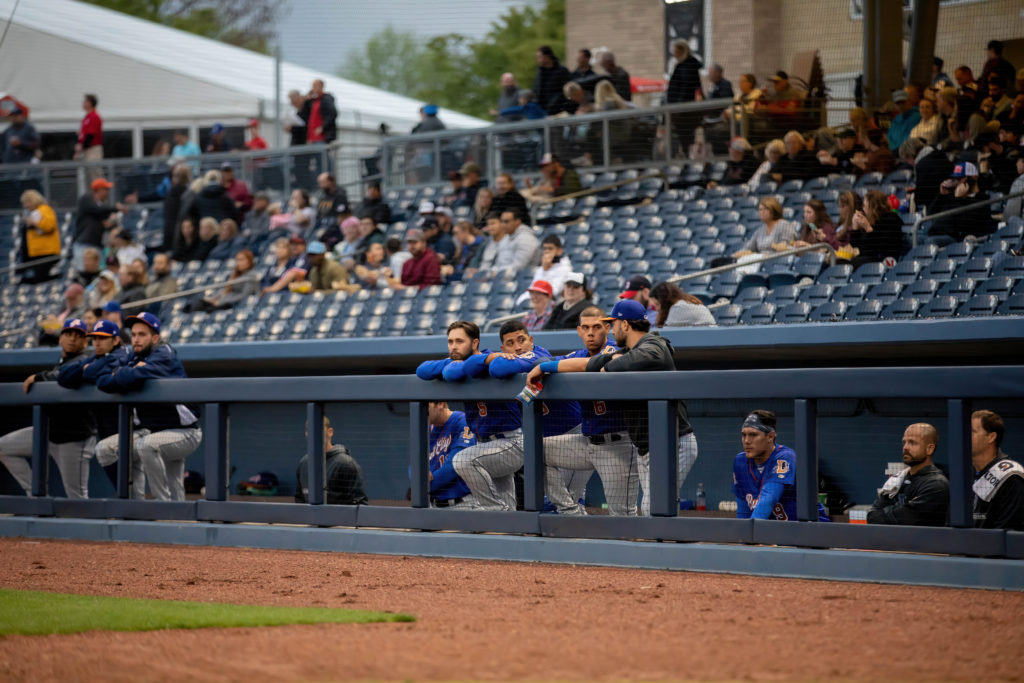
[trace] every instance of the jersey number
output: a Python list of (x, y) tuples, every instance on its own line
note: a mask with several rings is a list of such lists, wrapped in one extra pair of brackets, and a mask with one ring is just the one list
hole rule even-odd
[(487, 404), (484, 402), (478, 402), (477, 405), (478, 413), (480, 417), (487, 417)]
[(594, 401), (593, 405), (594, 409), (594, 413), (597, 415), (604, 415), (607, 411), (607, 409), (605, 401)]

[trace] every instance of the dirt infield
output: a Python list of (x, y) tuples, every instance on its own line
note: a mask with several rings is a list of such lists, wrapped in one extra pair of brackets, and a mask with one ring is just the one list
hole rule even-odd
[(930, 681), (1024, 681), (1024, 594), (621, 569), (264, 550), (0, 539), (0, 586), (105, 595), (278, 605), (349, 607), (412, 613), (419, 622), (408, 624), (290, 626), (273, 628), (85, 634), (0, 638), (0, 681), (325, 681), (330, 680), (507, 681), (845, 680)]

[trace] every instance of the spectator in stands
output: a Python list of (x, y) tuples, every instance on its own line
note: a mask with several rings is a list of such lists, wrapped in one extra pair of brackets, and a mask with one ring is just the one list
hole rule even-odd
[(402, 241), (396, 237), (391, 237), (385, 244), (386, 256), (388, 260), (388, 266), (397, 278), (402, 271), (405, 262), (412, 258), (412, 254), (407, 250), (402, 249)]
[(19, 198), (24, 212), (21, 229), (22, 239), (22, 263), (52, 257), (56, 258), (22, 270), (21, 284), (36, 284), (52, 279), (50, 271), (59, 260), (61, 249), (60, 233), (55, 212), (47, 203), (45, 199), (38, 191), (30, 189), (23, 192)]
[(485, 223), (486, 217), (494, 208), (495, 193), (489, 188), (482, 188), (478, 192), (471, 215), (473, 224), (482, 227)]
[(514, 73), (508, 72), (501, 74), (500, 83), (501, 87), (496, 107), (490, 110), (490, 114), (495, 117), (495, 123), (502, 123), (507, 121), (500, 112), (504, 110), (518, 105), (518, 96), (519, 90)]
[(391, 210), (389, 205), (383, 201), (380, 182), (373, 182), (368, 185), (364, 199), (360, 203), (356, 208), (355, 214), (361, 217), (365, 216), (369, 216), (378, 224), (388, 224), (392, 222)]
[[(103, 143), (102, 120), (97, 111), (98, 99), (95, 94), (84, 94), (82, 108), (86, 112), (81, 122), (78, 138), (75, 147), (74, 158), (86, 161), (98, 161), (103, 159)], [(87, 179), (91, 180), (99, 176), (101, 168), (96, 167), (87, 169), (86, 175)]]
[(40, 144), (40, 137), (34, 126), (27, 121), (27, 115), (23, 109), (16, 107), (9, 114), (11, 124), (0, 136), (0, 163), (11, 164), (29, 163), (34, 161)]
[(89, 308), (96, 308), (101, 307), (108, 302), (115, 299), (120, 289), (120, 287), (117, 276), (111, 270), (103, 270), (99, 274), (93, 284), (88, 291), (88, 299), (87, 304)]
[(774, 167), (782, 158), (786, 153), (786, 146), (782, 139), (774, 139), (767, 144), (765, 148), (765, 158), (747, 184), (747, 188), (753, 193), (757, 190), (761, 182), (766, 182), (772, 180), (771, 174)]
[(92, 331), (96, 322), (102, 320), (102, 309), (98, 308), (92, 309), (86, 308), (81, 316), (86, 325), (86, 330)]
[(796, 226), (794, 222), (782, 219), (782, 208), (780, 203), (772, 196), (761, 197), (758, 205), (760, 218), (762, 223), (750, 237), (740, 250), (732, 254), (735, 259), (754, 254), (769, 253), (788, 249), (790, 244), (796, 237)]
[(104, 204), (109, 197), (113, 184), (103, 178), (96, 178), (90, 185), (90, 192), (81, 196), (78, 202), (76, 225), (73, 237), (73, 264), (76, 269), (82, 269), (82, 255), (87, 248), (103, 249), (105, 233), (117, 225), (117, 221), (113, 214), (124, 209), (123, 205), (108, 206)]
[(919, 102), (918, 107), (921, 119), (919, 123), (911, 130), (908, 138), (920, 138), (930, 145), (936, 144), (942, 131), (943, 122), (941, 117), (936, 114), (936, 104), (927, 99), (923, 99)]
[(117, 300), (112, 300), (103, 305), (101, 319), (105, 321), (109, 321), (118, 326), (121, 340), (125, 345), (130, 345), (131, 341), (131, 334), (129, 329), (125, 329), (123, 322), (123, 312), (121, 304)]
[(1016, 96), (1010, 109), (1005, 113), (1001, 120), (1001, 129), (1005, 127), (1006, 130), (1013, 131), (1019, 138), (1024, 131), (1024, 92), (1019, 92)]
[(536, 265), (539, 261), (539, 242), (532, 228), (522, 222), (520, 216), (513, 211), (507, 210), (501, 214), (500, 222), (504, 238), (498, 243), (497, 252), (493, 268), (493, 272), (499, 272), (509, 269), (518, 273)]
[(867, 154), (862, 157), (858, 155), (854, 156), (853, 163), (860, 171), (859, 175), (872, 172), (878, 172), (884, 175), (892, 171), (895, 163), (890, 147), (886, 144), (883, 132), (879, 129), (872, 129), (867, 132)]
[[(928, 242), (942, 247), (952, 243), (962, 241), (969, 236), (980, 237), (996, 231), (996, 223), (991, 215), (991, 206), (981, 204), (967, 212), (933, 221), (928, 230)], [(987, 192), (979, 190), (978, 183), (979, 171), (976, 165), (970, 162), (962, 162), (955, 165), (951, 177), (940, 184), (939, 192), (928, 209), (929, 215), (950, 209), (964, 207), (989, 199)]]
[(135, 260), (140, 259), (146, 260), (146, 251), (145, 247), (137, 242), (134, 233), (129, 230), (122, 228), (112, 230), (111, 239), (111, 248), (118, 261), (122, 268)]
[(347, 266), (353, 265), (358, 260), (359, 254), (358, 246), (362, 236), (360, 230), (360, 221), (353, 216), (349, 216), (341, 221), (341, 226), (342, 240), (336, 244), (334, 251), (340, 263)]
[(987, 46), (987, 60), (984, 65), (979, 81), (982, 84), (987, 84), (991, 82), (991, 77), (996, 76), (1002, 79), (1005, 88), (1007, 84), (1014, 84), (1016, 77), (1016, 68), (1002, 57), (1004, 46), (1000, 40), (991, 40)]
[(974, 78), (972, 70), (967, 65), (962, 65), (954, 71), (954, 77), (957, 83), (958, 100), (957, 105), (958, 115), (957, 128), (962, 131), (966, 129), (969, 117), (979, 111), (980, 103), (987, 93), (987, 88), (983, 93), (978, 82)]
[(241, 220), (252, 207), (253, 203), (253, 198), (247, 185), (243, 180), (239, 179), (235, 176), (234, 168), (230, 162), (226, 162), (221, 165), (221, 182), (225, 187), (227, 195), (234, 203)]
[(851, 237), (853, 220), (856, 213), (862, 210), (863, 204), (862, 198), (858, 193), (848, 190), (840, 193), (837, 200), (838, 210), (838, 222), (836, 226), (836, 238), (841, 247), (848, 247)]
[(591, 65), (592, 54), (589, 49), (584, 48), (577, 51), (576, 59), (576, 68), (571, 72), (570, 76), (573, 81), (580, 81), (592, 78), (596, 75)]
[[(496, 194), (491, 206), (491, 210), (500, 213), (506, 210), (517, 211), (520, 216), (528, 216), (526, 199), (516, 188), (515, 180), (508, 172), (497, 175), (496, 182)], [(486, 213), (482, 218), (486, 221)]]
[(301, 93), (297, 90), (290, 90), (288, 96), (292, 109), (282, 123), (282, 127), (284, 131), (290, 134), (290, 139), (289, 144), (293, 146), (305, 145), (307, 141), (308, 119), (308, 112), (303, 118), (303, 112), (305, 104), (305, 99)]
[(59, 325), (63, 325), (66, 320), (84, 317), (88, 309), (88, 304), (85, 289), (76, 283), (71, 283), (63, 292), (64, 307), (61, 312), (57, 314), (56, 321)]
[(753, 116), (756, 104), (761, 98), (763, 93), (757, 86), (757, 81), (755, 75), (747, 73), (740, 76), (739, 83), (739, 91), (733, 95), (734, 102), (731, 107), (723, 111), (722, 115), (725, 120), (725, 124), (717, 124), (713, 130), (717, 132), (711, 138), (727, 139), (731, 131), (728, 121), (734, 116), (738, 119), (745, 114), (748, 118)]
[[(317, 176), (317, 184), (320, 191), (315, 210), (317, 225), (322, 232), (336, 224), (339, 207), (348, 204), (347, 192), (342, 188), (338, 187), (335, 177), (329, 173), (322, 173)], [(357, 215), (361, 215), (357, 210)]]
[[(1020, 217), (1024, 216), (1024, 200), (1020, 197), (1010, 199), (1006, 200), (1003, 212), (1004, 221), (1012, 217)], [(1024, 192), (1024, 155), (1017, 158), (1016, 168), (1018, 176), (1011, 186), (1008, 194), (1012, 195), (1017, 193)]]
[(224, 219), (219, 224), (219, 229), (217, 242), (215, 247), (211, 251), (209, 255), (209, 259), (220, 260), (225, 260), (233, 258), (238, 251), (247, 246), (248, 242), (246, 238), (240, 234), (239, 228), (236, 222), (230, 219)]
[(472, 208), (475, 202), (477, 193), (481, 188), (486, 187), (486, 181), (481, 178), (481, 169), (475, 162), (467, 162), (462, 165), (458, 172), (462, 179), (462, 186), (457, 196), (456, 201), (452, 204), (452, 208), (467, 207)]
[(877, 190), (869, 190), (865, 195), (863, 209), (855, 213), (851, 225), (850, 245), (856, 250), (856, 255), (852, 262), (854, 269), (864, 263), (880, 262), (890, 260), (894, 263), (901, 255), (903, 250), (902, 221), (889, 205), (887, 195)]
[(750, 144), (745, 138), (737, 136), (731, 142), (729, 146), (729, 159), (726, 171), (721, 181), (720, 185), (731, 185), (744, 184), (750, 181), (754, 174), (758, 170), (760, 163), (754, 155)]
[(372, 218), (367, 215), (359, 219), (359, 240), (356, 244), (356, 251), (361, 261), (371, 244), (379, 244), (383, 245), (387, 239), (386, 235)]
[(418, 226), (425, 238), (427, 245), (439, 260), (439, 263), (447, 263), (454, 256), (455, 250), (455, 245), (451, 236), (441, 231), (440, 226), (435, 216), (427, 216), (418, 223)]
[(989, 120), (998, 119), (1011, 109), (1013, 100), (1006, 95), (1006, 83), (999, 75), (992, 75), (987, 82), (987, 97), (983, 98), (979, 108), (981, 113)]
[(802, 135), (796, 130), (788, 131), (783, 139), (786, 150), (786, 155), (782, 156), (772, 169), (772, 178), (777, 182), (785, 182), (791, 180), (805, 180), (823, 175), (827, 172), (814, 153), (808, 149)]
[[(175, 144), (171, 151), (171, 158), (181, 160), (193, 157), (198, 157), (201, 153), (198, 145), (190, 139), (189, 131), (182, 129), (175, 132), (173, 138)], [(199, 174), (199, 162), (194, 160), (188, 163), (192, 173)]]
[(218, 237), (220, 230), (220, 223), (212, 217), (207, 217), (200, 220), (198, 231), (198, 242), (195, 253), (195, 260), (205, 261), (216, 246), (218, 242)]
[(210, 136), (205, 149), (205, 153), (222, 153), (231, 151), (232, 147), (226, 136), (226, 131), (224, 125), (218, 122), (213, 124), (210, 130)]
[(350, 278), (348, 270), (334, 260), (327, 257), (327, 248), (322, 242), (312, 241), (307, 245), (306, 252), (309, 268), (304, 278), (293, 281), (289, 286), (290, 290), (305, 293), (313, 291), (330, 291), (334, 290), (357, 291), (359, 286), (350, 284)]
[(563, 114), (570, 114), (568, 115), (589, 113), (593, 111), (593, 105), (588, 102), (586, 92), (582, 86), (576, 81), (568, 81), (563, 88), (563, 93), (564, 97), (559, 115)]
[[(565, 256), (561, 240), (557, 235), (551, 234), (544, 238), (541, 244), (541, 262), (534, 272), (532, 280), (546, 282), (551, 286), (553, 298), (555, 292), (560, 292), (568, 276), (573, 270), (569, 257)], [(529, 290), (521, 294), (517, 300), (517, 304), (523, 304), (530, 298)]]
[(944, 60), (936, 56), (933, 59), (931, 86), (940, 89), (946, 87), (952, 86), (953, 81), (943, 70), (944, 64)]
[(770, 134), (793, 127), (799, 119), (799, 111), (803, 104), (805, 93), (792, 86), (787, 73), (779, 70), (771, 78), (773, 88), (769, 91), (763, 91), (761, 99), (755, 104), (755, 119), (751, 121), (751, 126), (763, 134)]
[(447, 127), (438, 117), (439, 109), (437, 105), (431, 104), (425, 104), (420, 109), (421, 120), (412, 128), (411, 133), (416, 134), (443, 130)]
[(273, 242), (272, 248), (275, 259), (274, 263), (270, 265), (260, 280), (260, 290), (265, 290), (274, 285), (277, 281), (281, 279), (287, 271), (291, 258), (289, 247), (289, 240), (286, 238), (279, 238)]
[(184, 204), (184, 197), (189, 188), (191, 180), (191, 171), (187, 164), (180, 163), (173, 166), (171, 172), (171, 185), (163, 200), (163, 216), (164, 220), (162, 250), (167, 251), (171, 250), (175, 244), (177, 232), (182, 217), (182, 211)]
[(824, 150), (818, 150), (817, 157), (822, 166), (834, 168), (838, 172), (845, 174), (857, 174), (860, 169), (852, 162), (857, 155), (866, 156), (866, 149), (857, 143), (857, 134), (854, 129), (849, 128), (838, 132), (838, 147), (834, 153)]
[(887, 479), (867, 515), (867, 523), (874, 524), (925, 526), (944, 526), (948, 525), (949, 499), (949, 481), (933, 463), (933, 456), (938, 443), (938, 432), (931, 424), (917, 423), (909, 426), (904, 433), (902, 443), (902, 460), (907, 467)]
[(1005, 424), (1001, 416), (989, 410), (979, 410), (972, 413), (971, 460), (976, 474), (973, 486), (974, 496), (974, 523), (976, 528), (1005, 529), (1024, 531), (1024, 468), (1000, 449), (1005, 433)]
[(564, 85), (571, 77), (569, 71), (561, 64), (550, 46), (546, 45), (539, 47), (536, 53), (537, 69), (532, 89), (539, 105), (550, 115), (558, 113)]
[(660, 282), (653, 287), (650, 292), (650, 306), (657, 313), (656, 328), (691, 326), (716, 326), (716, 321), (708, 308), (700, 299), (683, 291), (679, 286), (669, 282)]
[(135, 260), (122, 268), (121, 277), (121, 289), (115, 300), (123, 305), (146, 299), (146, 288), (148, 284), (148, 277), (145, 264), (142, 260)]
[(917, 106), (912, 104), (909, 94), (905, 88), (892, 92), (892, 101), (899, 113), (894, 116), (890, 124), (887, 134), (890, 149), (894, 152), (898, 150), (900, 144), (908, 138), (913, 129), (921, 120), (921, 114)]
[(533, 282), (527, 290), (530, 303), (530, 310), (522, 320), (528, 331), (540, 330), (544, 328), (552, 314), (554, 307), (554, 296), (551, 284), (541, 279)]
[(269, 148), (266, 142), (260, 135), (260, 120), (253, 118), (248, 120), (246, 127), (249, 138), (244, 145), (247, 150), (260, 150)]
[(354, 269), (355, 288), (383, 289), (393, 285), (397, 280), (388, 264), (386, 250), (384, 244), (374, 243), (367, 250), (364, 263), (356, 265)]
[(146, 288), (145, 297), (150, 298), (176, 293), (178, 290), (178, 285), (176, 279), (172, 276), (171, 262), (166, 253), (158, 253), (154, 255), (151, 268), (152, 276)]
[[(441, 232), (451, 236), (453, 226), (454, 214), (451, 208), (444, 206), (437, 206), (434, 215), (438, 222)], [(479, 191), (477, 194), (479, 198)]]
[(593, 292), (586, 285), (585, 276), (579, 272), (571, 272), (566, 276), (562, 291), (562, 300), (556, 304), (544, 328), (546, 330), (552, 330), (575, 329), (579, 324), (580, 315), (587, 307), (592, 306)]
[(514, 122), (524, 120), (536, 120), (545, 118), (547, 113), (535, 100), (534, 91), (527, 89), (523, 89), (518, 92), (518, 100), (516, 105), (500, 110), (499, 113), (505, 122)]
[(272, 217), (270, 223), (272, 229), (282, 229), (287, 230), (288, 234), (302, 236), (315, 227), (317, 212), (310, 204), (309, 194), (304, 189), (298, 188), (292, 191), (288, 205), (288, 212)]
[[(980, 177), (987, 177), (987, 188), (1006, 193), (1017, 177), (1016, 162), (1020, 154), (1019, 147), (1015, 144), (1006, 144), (1007, 135), (1001, 130), (999, 135), (989, 132), (982, 133), (975, 141), (975, 145), (979, 148), (979, 167)], [(1010, 139), (1015, 143), (1014, 137), (1011, 132)]]
[(305, 280), (310, 269), (310, 262), (307, 253), (307, 243), (302, 237), (293, 235), (287, 241), (287, 247), (289, 259), (286, 265), (284, 274), (273, 284), (263, 289), (263, 294), (276, 292), (286, 288), (292, 283)]
[(649, 279), (641, 274), (630, 278), (625, 284), (622, 291), (619, 296), (620, 299), (631, 299), (641, 304), (647, 312), (647, 321), (653, 326), (657, 318), (657, 314), (651, 306), (650, 298), (652, 285)]
[(329, 249), (334, 250), (345, 238), (342, 228), (342, 224), (349, 218), (353, 217), (351, 209), (348, 204), (340, 204), (337, 208), (335, 223), (319, 232), (319, 239), (327, 245)]
[(936, 105), (938, 113), (943, 122), (943, 127), (938, 136), (939, 142), (945, 145), (947, 140), (951, 143), (961, 142), (960, 130), (958, 126), (959, 117), (958, 112), (958, 105), (959, 97), (955, 88), (947, 87), (939, 90), (936, 94)]
[(728, 80), (724, 78), (724, 70), (722, 66), (718, 64), (714, 64), (709, 68), (708, 75), (709, 80), (712, 85), (711, 91), (708, 95), (708, 99), (714, 99), (731, 98), (734, 96), (732, 84)]
[(218, 223), (225, 218), (231, 218), (236, 221), (241, 220), (239, 211), (222, 182), (221, 172), (214, 170), (209, 170), (203, 177), (201, 182), (202, 187), (196, 195), (189, 210), (189, 216), (195, 224), (201, 224), (201, 220), (205, 218), (212, 218)]
[[(360, 505), (369, 503), (365, 490), (362, 468), (344, 445), (331, 443), (335, 432), (328, 418), (325, 414), (323, 420), (323, 441), (325, 452), (324, 489), (324, 503), (335, 505)], [(295, 493), (295, 502), (306, 503), (309, 499), (309, 491), (308, 476), (309, 472), (308, 455), (303, 455), (298, 464), (296, 475), (298, 484)]]
[(878, 125), (873, 116), (869, 115), (863, 108), (856, 107), (851, 109), (848, 116), (851, 128), (857, 133), (856, 144), (862, 147), (866, 147), (867, 143), (867, 134), (869, 130), (878, 128)]
[(816, 199), (811, 199), (803, 206), (803, 223), (800, 231), (795, 240), (789, 244), (793, 247), (801, 247), (816, 244), (827, 243), (835, 249), (839, 249), (841, 244), (840, 238), (836, 233), (836, 227), (829, 216), (823, 201)]
[(681, 38), (672, 41), (671, 47), (676, 63), (670, 78), (666, 93), (665, 101), (669, 104), (694, 101), (701, 96), (701, 83), (699, 71), (702, 65), (698, 59), (692, 54), (687, 40)]
[(306, 143), (331, 143), (337, 138), (337, 111), (334, 98), (331, 94), (324, 92), (324, 81), (317, 79), (312, 82), (311, 90), (307, 95), (299, 116), (307, 122)]
[(477, 230), (475, 226), (471, 221), (463, 219), (457, 222), (454, 227), (453, 233), (456, 249), (453, 259), (448, 263), (441, 266), (441, 274), (449, 281), (455, 281), (462, 280), (467, 270), (478, 268), (483, 255), (483, 246), (486, 240)]
[[(573, 169), (565, 167), (558, 157), (547, 152), (542, 158), (539, 165), (544, 179), (543, 183), (535, 187), (527, 177), (527, 186), (531, 191), (530, 196), (537, 198), (541, 197), (562, 196), (578, 192), (583, 189), (577, 172)], [(503, 212), (508, 209), (503, 208)]]
[(247, 214), (241, 227), (242, 235), (252, 244), (259, 243), (270, 233), (269, 197), (266, 193), (258, 192), (253, 198), (252, 208)]
[(408, 231), (406, 235), (406, 244), (412, 257), (405, 262), (402, 267), (400, 283), (396, 283), (396, 288), (403, 288), (417, 286), (421, 289), (431, 285), (441, 284), (440, 265), (437, 256), (427, 244), (424, 232), (416, 227)]
[(191, 218), (184, 218), (181, 223), (174, 249), (172, 253), (172, 259), (179, 262), (186, 262), (196, 260), (202, 260), (199, 255), (200, 251), (200, 242), (197, 229)]
[(627, 101), (631, 101), (631, 86), (629, 73), (616, 63), (615, 55), (609, 50), (602, 52), (599, 61), (601, 67), (607, 74), (615, 90), (622, 99)]
[(71, 281), (80, 284), (84, 287), (88, 287), (93, 284), (100, 272), (100, 261), (101, 255), (99, 250), (95, 248), (88, 248), (83, 253), (83, 266), (81, 270), (75, 270)]
[(480, 251), (480, 256), (476, 264), (469, 266), (464, 273), (464, 279), (471, 279), (478, 271), (488, 274), (492, 273), (496, 262), (498, 245), (504, 238), (504, 232), (501, 227), (500, 213), (492, 212), (486, 218), (483, 230), (486, 236)]

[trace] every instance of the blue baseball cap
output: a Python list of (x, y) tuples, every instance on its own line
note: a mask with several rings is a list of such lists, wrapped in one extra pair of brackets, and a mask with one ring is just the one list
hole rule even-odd
[(632, 321), (637, 321), (646, 320), (646, 308), (641, 304), (631, 299), (624, 299), (615, 304), (609, 317), (604, 318), (605, 321), (621, 320)]
[(131, 327), (136, 323), (140, 322), (150, 327), (156, 334), (160, 335), (161, 325), (160, 320), (153, 314), (147, 312), (143, 312), (136, 315), (130, 316), (124, 320), (126, 327)]
[(326, 254), (327, 250), (326, 246), (323, 242), (317, 241), (313, 241), (308, 244), (306, 251), (307, 254), (316, 255), (321, 255)]
[(76, 331), (86, 335), (87, 333), (87, 326), (83, 320), (76, 318), (66, 319), (62, 328), (62, 333), (66, 331)]
[(122, 307), (120, 303), (112, 300), (103, 305), (103, 309), (105, 312), (114, 313), (122, 313)]
[(427, 115), (436, 115), (438, 112), (438, 106), (433, 104), (428, 104), (423, 107), (423, 113)]
[(211, 128), (211, 134), (217, 134), (223, 132), (224, 128), (223, 124), (219, 123), (215, 123)]
[(88, 333), (88, 336), (117, 337), (119, 334), (119, 328), (115, 322), (108, 320), (101, 320), (94, 324), (92, 331)]

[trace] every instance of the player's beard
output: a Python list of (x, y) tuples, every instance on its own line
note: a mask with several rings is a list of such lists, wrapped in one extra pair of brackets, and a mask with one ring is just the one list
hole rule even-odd
[(903, 463), (908, 466), (911, 467), (921, 464), (927, 460), (927, 456), (923, 456), (916, 459), (910, 454), (904, 451), (903, 456)]

